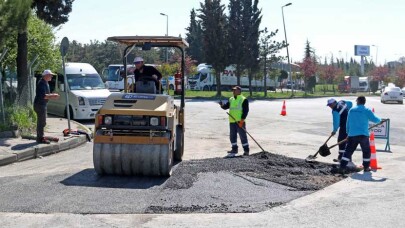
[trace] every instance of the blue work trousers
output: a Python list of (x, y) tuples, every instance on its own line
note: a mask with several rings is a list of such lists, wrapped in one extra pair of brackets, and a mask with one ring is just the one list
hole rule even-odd
[(351, 162), (353, 152), (356, 150), (359, 143), (363, 153), (363, 166), (365, 169), (370, 167), (370, 160), (371, 154), (369, 138), (370, 137), (362, 135), (360, 136), (356, 136), (348, 137), (348, 139), (346, 149), (340, 162), (341, 169), (342, 168), (346, 168), (347, 165), (350, 160)]
[[(233, 151), (237, 152), (238, 148), (237, 141), (237, 134), (239, 134), (243, 149), (244, 149), (244, 152), (249, 152), (249, 146), (246, 131), (239, 127), (237, 123), (230, 123), (230, 140), (232, 147), (232, 151)], [(246, 123), (244, 123), (243, 128), (246, 129)]]

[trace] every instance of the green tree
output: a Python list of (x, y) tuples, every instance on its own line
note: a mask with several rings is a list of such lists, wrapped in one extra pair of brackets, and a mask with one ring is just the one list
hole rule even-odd
[[(59, 53), (59, 49), (54, 43), (55, 37), (53, 33), (53, 28), (40, 19), (35, 15), (31, 15), (29, 18), (27, 28), (28, 35), (27, 40), (28, 59), (31, 60), (38, 54), (37, 63), (38, 64), (36, 69), (39, 71), (44, 69), (48, 69), (57, 70), (61, 64), (61, 58)], [(15, 40), (17, 36), (17, 32), (14, 32), (12, 36), (7, 40), (5, 45), (9, 48), (9, 52), (5, 59), (2, 63), (1, 68), (3, 69), (7, 68), (13, 71), (16, 69), (17, 65), (16, 59), (17, 55), (17, 44)]]
[(243, 5), (242, 16), (242, 25), (244, 32), (245, 38), (244, 42), (245, 54), (245, 62), (248, 66), (249, 84), (249, 89), (251, 97), (252, 95), (252, 89), (251, 82), (253, 78), (253, 74), (257, 73), (259, 66), (259, 61), (256, 61), (260, 54), (259, 49), (259, 42), (260, 32), (259, 28), (262, 20), (261, 9), (258, 8), (258, 0), (254, 0), (252, 4), (252, 0), (241, 0)]
[(227, 30), (229, 35), (229, 62), (235, 66), (237, 81), (237, 85), (240, 85), (240, 77), (242, 73), (244, 67), (246, 66), (244, 57), (245, 53), (243, 46), (244, 44), (245, 35), (243, 34), (242, 19), (242, 12), (243, 8), (241, 0), (230, 0), (228, 5), (229, 13), (229, 21)]
[(28, 63), (28, 20), (31, 13), (31, 9), (33, 9), (37, 16), (45, 22), (54, 26), (57, 26), (68, 21), (68, 15), (72, 9), (72, 4), (74, 0), (21, 0), (17, 1), (12, 1), (14, 4), (19, 5), (19, 15), (18, 20), (15, 21), (17, 26), (17, 42), (18, 46), (17, 53), (17, 72), (18, 86), (17, 90), (19, 95), (18, 104), (25, 107), (28, 103), (28, 91), (27, 87), (28, 83), (28, 71), (27, 67)]
[(204, 46), (205, 56), (207, 60), (207, 63), (212, 65), (215, 71), (217, 88), (216, 86), (217, 93), (216, 96), (221, 96), (221, 85), (220, 74), (226, 67), (228, 62), (227, 33), (225, 28), (227, 27), (227, 19), (224, 13), (225, 7), (220, 0), (205, 0), (203, 4), (201, 1), (199, 10), (200, 14), (199, 17), (202, 23)]
[(195, 9), (193, 8), (190, 13), (190, 25), (185, 29), (188, 31), (186, 35), (186, 40), (189, 44), (189, 48), (187, 48), (186, 52), (194, 59), (199, 63), (201, 63), (204, 61), (203, 44), (203, 38), (202, 34), (201, 21), (197, 20), (196, 15)]
[[(281, 61), (284, 57), (282, 56), (276, 55), (282, 48), (286, 47), (286, 43), (284, 41), (280, 43), (273, 40), (272, 41), (272, 37), (273, 37), (277, 34), (278, 30), (273, 31), (275, 32), (270, 32), (270, 34), (266, 27), (262, 32), (261, 34), (260, 43), (260, 54), (262, 57), (262, 59), (264, 67), (264, 95), (266, 98), (267, 94), (267, 83), (266, 79), (267, 71), (267, 66), (271, 66), (274, 63)], [(278, 74), (273, 72), (273, 73), (269, 75), (273, 75), (272, 79), (275, 81), (275, 75)]]

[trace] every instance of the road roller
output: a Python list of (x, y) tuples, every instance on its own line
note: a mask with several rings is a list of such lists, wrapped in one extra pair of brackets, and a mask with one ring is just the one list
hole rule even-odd
[(177, 81), (175, 94), (180, 98), (180, 104), (176, 105), (173, 96), (161, 94), (157, 91), (152, 79), (139, 80), (135, 83), (136, 93), (128, 91), (127, 77), (124, 76), (124, 85), (127, 85), (122, 93), (112, 93), (98, 112), (95, 119), (93, 158), (94, 167), (97, 174), (102, 175), (123, 175), (162, 176), (170, 176), (175, 161), (181, 161), (184, 153), (184, 108), (185, 104), (184, 93), (185, 49), (188, 45), (186, 41), (179, 37), (161, 36), (121, 36), (117, 37), (109, 37), (108, 41), (114, 41), (126, 46), (123, 54), (124, 72), (127, 72), (127, 54), (135, 48), (146, 50), (156, 47), (178, 48), (182, 54), (181, 63), (181, 78)]

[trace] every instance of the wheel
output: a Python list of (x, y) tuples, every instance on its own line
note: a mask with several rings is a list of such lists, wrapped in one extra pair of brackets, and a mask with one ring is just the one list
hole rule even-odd
[(173, 85), (169, 85), (169, 89), (172, 90), (174, 90), (174, 86)]
[(203, 91), (209, 91), (209, 87), (208, 86), (204, 86), (203, 89)]
[(109, 174), (114, 175), (126, 175), (130, 176), (134, 175), (155, 176), (170, 176), (172, 171), (173, 161), (173, 149), (172, 144), (123, 144), (101, 143), (94, 143), (93, 150), (93, 162), (95, 171), (99, 175)]
[[(69, 106), (69, 110), (70, 118), (72, 121), (74, 118), (73, 110), (71, 106)], [(64, 117), (67, 118), (67, 113), (65, 108), (64, 115)]]
[(182, 126), (181, 125), (177, 125), (176, 128), (176, 145), (174, 153), (174, 160), (177, 161), (182, 161), (182, 159), (184, 152), (184, 131)]

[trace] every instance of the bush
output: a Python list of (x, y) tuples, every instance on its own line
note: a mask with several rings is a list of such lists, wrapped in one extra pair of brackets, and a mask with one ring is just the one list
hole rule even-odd
[(36, 127), (36, 122), (37, 118), (36, 114), (33, 109), (32, 106), (26, 107), (13, 107), (11, 106), (7, 108), (7, 115), (6, 113), (7, 120), (7, 124), (11, 129), (16, 128), (22, 132), (23, 133), (31, 133)]

